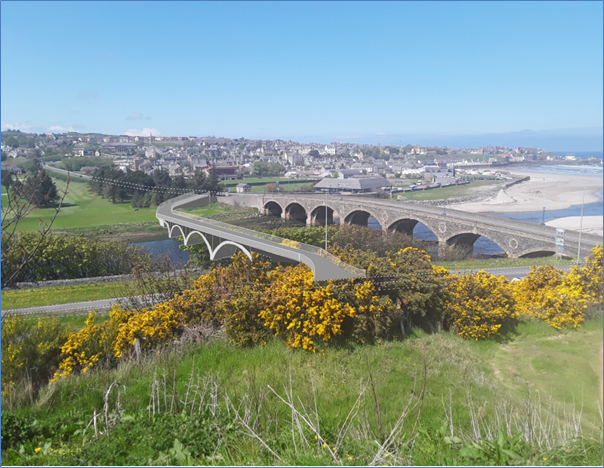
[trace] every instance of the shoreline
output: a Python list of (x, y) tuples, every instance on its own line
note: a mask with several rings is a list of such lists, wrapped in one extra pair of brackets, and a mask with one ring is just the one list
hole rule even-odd
[(537, 172), (509, 171), (515, 176), (530, 177), (530, 180), (502, 189), (496, 194), (478, 202), (468, 202), (455, 204), (455, 209), (468, 212), (483, 213), (528, 213), (540, 211), (544, 206), (548, 211), (563, 210), (578, 205), (599, 202), (603, 198), (595, 194), (603, 189), (603, 177), (595, 176), (569, 175), (545, 172)]

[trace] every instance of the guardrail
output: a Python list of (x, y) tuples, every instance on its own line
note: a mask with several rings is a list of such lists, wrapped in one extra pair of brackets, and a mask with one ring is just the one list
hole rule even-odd
[[(170, 210), (175, 214), (186, 217), (190, 219), (195, 219), (222, 229), (235, 232), (260, 239), (268, 241), (298, 250), (320, 256), (324, 258), (349, 273), (356, 276), (362, 277), (366, 277), (366, 271), (352, 266), (342, 261), (322, 248), (265, 233), (210, 219), (196, 215), (180, 210), (177, 207)], [(190, 193), (173, 198), (162, 203), (158, 208), (168, 205), (173, 205), (184, 199), (190, 198), (194, 194)], [(203, 196), (209, 196), (209, 194), (204, 194)]]

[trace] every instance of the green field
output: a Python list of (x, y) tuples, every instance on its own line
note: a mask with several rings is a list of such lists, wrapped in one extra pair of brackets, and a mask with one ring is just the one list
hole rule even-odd
[(475, 194), (476, 192), (475, 188), (480, 187), (488, 188), (490, 186), (504, 183), (501, 181), (495, 181), (485, 180), (483, 181), (473, 181), (466, 185), (453, 186), (438, 188), (427, 190), (420, 190), (400, 194), (401, 197), (405, 197), (409, 200), (437, 200), (447, 198), (452, 198)]
[[(65, 199), (64, 205), (56, 219), (52, 229), (57, 230), (98, 226), (111, 226), (116, 224), (135, 223), (145, 223), (156, 222), (156, 208), (133, 208), (129, 202), (115, 204), (88, 191), (88, 184), (70, 183), (68, 193)], [(47, 223), (54, 213), (54, 209), (34, 209), (29, 216), (21, 221), (18, 226), (18, 230), (39, 230), (41, 221)], [(65, 181), (55, 180), (58, 190), (64, 190), (66, 185)]]
[(2, 305), (2, 309), (15, 309), (87, 301), (119, 297), (125, 285), (119, 282), (111, 282), (109, 283), (85, 284), (79, 285), (16, 290), (2, 291), (1, 295)]
[(432, 261), (433, 265), (437, 266), (441, 266), (451, 271), (470, 269), (495, 268), (532, 266), (551, 265), (575, 265), (577, 260), (567, 259), (558, 260), (553, 255), (552, 257), (530, 258), (503, 258), (481, 259), (474, 259), (459, 261), (450, 261), (446, 262)]

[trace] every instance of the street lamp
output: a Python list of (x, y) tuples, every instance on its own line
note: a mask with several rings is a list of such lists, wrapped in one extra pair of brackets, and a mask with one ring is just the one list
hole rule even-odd
[(580, 261), (581, 238), (582, 236), (582, 227), (584, 208), (584, 201), (585, 189), (583, 189), (582, 206), (581, 212), (580, 227), (580, 233), (578, 245), (577, 266), (579, 265)]
[(542, 221), (541, 225), (545, 225), (544, 216), (545, 218), (545, 211), (546, 207), (543, 207), (542, 220)]
[(328, 242), (327, 223), (328, 225), (327, 206), (327, 189), (325, 192), (326, 197), (325, 198), (325, 250), (327, 253)]
[(443, 213), (443, 215), (446, 215), (446, 198), (444, 198)]

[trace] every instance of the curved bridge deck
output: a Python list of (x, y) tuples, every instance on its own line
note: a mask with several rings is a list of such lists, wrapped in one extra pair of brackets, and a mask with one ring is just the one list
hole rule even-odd
[(180, 210), (184, 208), (205, 206), (212, 201), (209, 195), (186, 194), (169, 200), (161, 204), (157, 209), (156, 216), (162, 226), (168, 229), (170, 237), (183, 237), (186, 246), (205, 242), (212, 260), (231, 256), (238, 249), (242, 249), (251, 260), (251, 252), (255, 252), (268, 257), (272, 260), (286, 263), (299, 262), (306, 264), (312, 269), (315, 281), (334, 279), (342, 279), (364, 277), (365, 271), (353, 267), (341, 261), (324, 250), (316, 247), (291, 241), (286, 239), (193, 215)]

